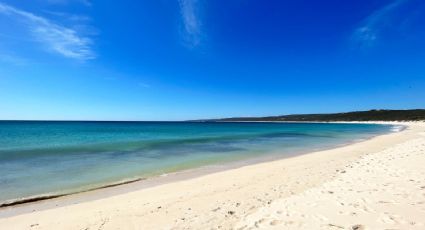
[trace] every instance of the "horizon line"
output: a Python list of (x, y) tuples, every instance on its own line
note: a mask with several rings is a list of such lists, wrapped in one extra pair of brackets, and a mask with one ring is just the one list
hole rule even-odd
[(201, 118), (197, 119), (179, 120), (94, 120), (86, 119), (88, 120), (68, 119), (11, 119), (0, 119), (0, 122), (9, 122), (13, 121), (20, 122), (202, 122), (215, 121), (224, 119), (245, 118), (265, 118), (285, 116), (298, 115), (317, 115), (338, 114), (358, 112), (381, 111), (406, 111), (421, 110), (425, 110), (425, 108), (417, 108), (415, 109), (378, 109), (360, 110), (340, 112), (324, 113), (302, 113), (282, 114), (278, 115), (256, 116), (233, 116), (217, 118)]

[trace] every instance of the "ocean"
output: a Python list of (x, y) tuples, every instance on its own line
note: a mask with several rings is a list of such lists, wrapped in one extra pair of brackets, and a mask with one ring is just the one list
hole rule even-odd
[(364, 124), (308, 123), (221, 122), (106, 122), (40, 121), (0, 121), (0, 205), (18, 200), (44, 196), (66, 194), (89, 190), (121, 182), (165, 175), (189, 169), (218, 165), (250, 159), (277, 159), (334, 147), (369, 138), (393, 131), (398, 128), (390, 125)]

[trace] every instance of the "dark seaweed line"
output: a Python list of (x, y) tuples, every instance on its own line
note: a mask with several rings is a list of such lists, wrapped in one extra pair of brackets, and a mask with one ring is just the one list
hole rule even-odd
[(5, 203), (0, 203), (0, 208), (14, 206), (21, 204), (25, 204), (30, 203), (46, 200), (62, 197), (87, 192), (93, 191), (106, 188), (114, 187), (118, 186), (132, 183), (144, 180), (147, 178), (137, 178), (137, 179), (122, 181), (124, 182), (120, 182), (109, 184), (103, 185), (101, 186), (88, 189), (75, 192), (64, 193), (60, 194), (44, 195), (35, 196), (23, 198), (18, 199), (4, 202)]

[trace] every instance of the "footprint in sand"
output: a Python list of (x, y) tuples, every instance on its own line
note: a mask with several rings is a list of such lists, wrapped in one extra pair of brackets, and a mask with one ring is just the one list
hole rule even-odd
[(280, 225), (282, 222), (283, 221), (277, 220), (272, 220), (270, 223), (271, 227), (272, 226)]
[(351, 230), (365, 230), (365, 226), (361, 225), (353, 225), (351, 228)]

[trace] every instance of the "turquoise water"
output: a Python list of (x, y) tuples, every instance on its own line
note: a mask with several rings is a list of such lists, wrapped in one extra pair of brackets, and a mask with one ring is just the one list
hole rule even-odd
[(120, 181), (144, 177), (149, 177), (201, 166), (267, 156), (283, 157), (319, 149), (332, 147), (353, 141), (368, 138), (391, 131), (393, 126), (365, 124), (318, 124), (296, 123), (215, 123), (179, 122), (22, 122), (2, 121), (0, 125), (0, 203), (16, 199), (49, 194), (57, 194), (81, 191)]

